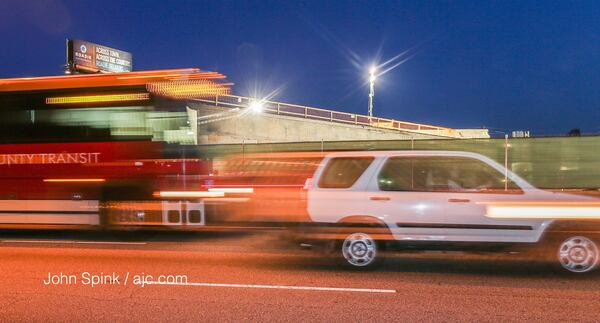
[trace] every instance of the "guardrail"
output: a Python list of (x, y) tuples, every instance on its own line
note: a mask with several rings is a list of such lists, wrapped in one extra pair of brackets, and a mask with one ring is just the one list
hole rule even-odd
[[(359, 125), (391, 130), (395, 130), (407, 132), (424, 133), (438, 136), (453, 137), (453, 138), (460, 137), (460, 133), (454, 129), (450, 128), (408, 122), (349, 113), (323, 109), (299, 105), (269, 101), (260, 101), (264, 108), (263, 112), (281, 115), (300, 117), (310, 119), (321, 120), (333, 122)], [(247, 108), (256, 99), (233, 95), (218, 95), (214, 100), (204, 99), (200, 99), (194, 100), (221, 106)]]

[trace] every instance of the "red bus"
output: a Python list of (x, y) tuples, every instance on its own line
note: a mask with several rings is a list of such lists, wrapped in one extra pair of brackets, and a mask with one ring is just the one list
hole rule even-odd
[(108, 227), (112, 228), (126, 225), (184, 227), (206, 225), (205, 202), (212, 197), (222, 196), (223, 192), (211, 192), (201, 189), (202, 185), (210, 176), (212, 163), (200, 157), (197, 141), (196, 110), (187, 106), (185, 98), (205, 98), (228, 93), (230, 84), (223, 82), (224, 76), (213, 72), (202, 72), (198, 68), (124, 73), (5, 79), (0, 79), (0, 228)]

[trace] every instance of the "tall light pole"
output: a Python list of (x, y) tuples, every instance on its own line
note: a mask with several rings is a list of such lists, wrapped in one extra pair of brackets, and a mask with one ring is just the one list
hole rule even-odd
[(369, 117), (373, 117), (373, 105), (374, 89), (374, 85), (376, 77), (375, 75), (376, 69), (375, 67), (371, 67), (369, 71), (369, 78), (370, 90), (369, 94), (368, 113)]

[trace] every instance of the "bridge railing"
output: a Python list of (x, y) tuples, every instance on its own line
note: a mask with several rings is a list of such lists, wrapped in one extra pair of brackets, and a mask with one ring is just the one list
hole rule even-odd
[[(425, 133), (433, 135), (449, 137), (459, 137), (460, 134), (455, 129), (424, 124), (374, 117), (363, 115), (317, 108), (299, 105), (269, 101), (260, 101), (264, 108), (263, 112), (275, 114), (341, 123), (352, 124), (384, 129), (410, 132)], [(217, 95), (214, 100), (205, 99), (196, 100), (220, 106), (246, 108), (250, 106), (254, 99), (247, 97), (232, 95)]]

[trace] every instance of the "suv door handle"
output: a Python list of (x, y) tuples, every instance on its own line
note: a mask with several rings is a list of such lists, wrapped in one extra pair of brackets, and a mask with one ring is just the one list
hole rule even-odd
[(392, 198), (385, 196), (371, 196), (369, 199), (373, 201), (388, 201)]
[(459, 198), (451, 198), (447, 200), (449, 201), (447, 202), (462, 203), (467, 203), (471, 201), (469, 199)]

